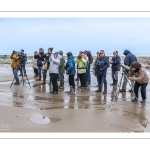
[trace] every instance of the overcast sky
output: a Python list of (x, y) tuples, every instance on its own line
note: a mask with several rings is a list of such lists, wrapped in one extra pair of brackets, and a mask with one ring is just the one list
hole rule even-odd
[(55, 51), (63, 50), (65, 53), (69, 51), (76, 53), (81, 50), (91, 50), (93, 54), (102, 49), (107, 53), (111, 53), (115, 50), (118, 50), (121, 55), (125, 49), (127, 49), (134, 53), (150, 53), (150, 18), (0, 18), (0, 53), (10, 53), (14, 50), (19, 51), (20, 49), (24, 49), (26, 53), (32, 53), (37, 50), (42, 46), (47, 53), (48, 47), (53, 47)]

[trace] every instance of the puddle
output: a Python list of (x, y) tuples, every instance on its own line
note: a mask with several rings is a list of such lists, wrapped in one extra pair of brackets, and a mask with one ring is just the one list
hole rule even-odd
[(56, 122), (61, 121), (61, 119), (55, 118), (49, 118), (42, 115), (35, 115), (29, 118), (30, 120), (31, 121), (36, 124), (47, 124), (51, 122)]

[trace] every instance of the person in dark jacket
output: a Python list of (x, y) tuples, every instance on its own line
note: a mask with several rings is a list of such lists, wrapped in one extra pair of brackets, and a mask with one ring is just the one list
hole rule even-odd
[(111, 60), (110, 63), (111, 65), (112, 63), (112, 75), (113, 83), (110, 85), (114, 86), (113, 85), (117, 86), (118, 78), (118, 71), (120, 71), (120, 65), (119, 65), (121, 61), (119, 54), (118, 56), (118, 51), (114, 51), (113, 54), (114, 55)]
[(37, 59), (38, 73), (38, 75), (39, 79), (38, 77), (37, 81), (41, 81), (41, 73), (43, 73), (42, 67), (44, 60), (44, 52), (43, 48), (40, 48), (39, 51), (38, 55), (37, 53), (35, 53), (34, 58)]
[(95, 92), (100, 92), (102, 91), (103, 83), (105, 83), (104, 86), (104, 90), (103, 94), (106, 94), (107, 92), (106, 75), (107, 69), (109, 66), (109, 61), (107, 57), (106, 58), (104, 50), (100, 50), (99, 56), (100, 56), (95, 63), (96, 67), (95, 65), (96, 69), (95, 67), (96, 71), (96, 75), (97, 73), (99, 87), (97, 91)]
[(69, 75), (69, 81), (70, 89), (69, 94), (75, 94), (75, 84), (74, 77), (76, 73), (75, 64), (74, 56), (73, 56), (71, 52), (68, 52), (67, 54), (68, 60), (66, 64), (65, 71), (66, 69), (66, 74)]
[(49, 70), (49, 68), (50, 64), (49, 59), (53, 50), (53, 48), (48, 48), (48, 53), (44, 54), (43, 59), (44, 57), (44, 63), (47, 63), (47, 67), (44, 71), (43, 69), (43, 80), (42, 84), (46, 84), (46, 83), (47, 70)]
[[(131, 67), (131, 66), (134, 61), (138, 61), (137, 60), (136, 56), (129, 51), (130, 50), (125, 50), (123, 54), (125, 55), (124, 64), (125, 65)], [(122, 85), (122, 89), (120, 89), (120, 92), (126, 92), (126, 86), (128, 81), (127, 76), (124, 76), (124, 80)], [(132, 87), (134, 87), (134, 81), (131, 81)], [(126, 73), (128, 74), (128, 72), (126, 69), (125, 72)], [(132, 88), (131, 90), (128, 91), (132, 92)]]
[(61, 54), (62, 58), (60, 59), (59, 72), (59, 77), (60, 83), (59, 88), (62, 89), (64, 88), (64, 77), (65, 67), (64, 69), (65, 60), (63, 56), (63, 51), (60, 50), (59, 53), (60, 56)]
[(24, 71), (24, 76), (26, 76), (26, 67), (25, 69), (27, 58), (26, 54), (24, 54), (24, 50), (22, 49), (21, 48), (19, 55), (20, 59), (20, 63), (22, 67), (22, 69), (20, 71), (20, 75), (18, 76), (22, 76), (23, 74)]

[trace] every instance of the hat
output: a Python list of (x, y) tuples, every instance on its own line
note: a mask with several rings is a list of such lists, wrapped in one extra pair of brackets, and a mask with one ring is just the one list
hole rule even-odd
[(59, 53), (61, 55), (63, 55), (63, 51), (60, 50)]
[(34, 53), (38, 53), (36, 50)]
[(43, 48), (39, 48), (39, 50), (45, 50)]
[(25, 52), (23, 51), (25, 50), (21, 49), (22, 52)]

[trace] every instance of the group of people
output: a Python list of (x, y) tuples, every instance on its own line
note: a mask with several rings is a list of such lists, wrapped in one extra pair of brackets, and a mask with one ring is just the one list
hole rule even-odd
[[(67, 63), (63, 56), (63, 51), (53, 53), (53, 48), (48, 48), (48, 52), (44, 54), (44, 49), (40, 47), (39, 52), (35, 51), (33, 59), (33, 66), (35, 77), (39, 77), (35, 80), (41, 81), (43, 74), (43, 80), (41, 84), (46, 84), (47, 71), (49, 74), (49, 84), (53, 84), (53, 91), (50, 92), (58, 95), (58, 88), (64, 89), (64, 73), (68, 74), (70, 90), (67, 93), (72, 95), (75, 94), (75, 80), (74, 78), (77, 73), (77, 78), (76, 80), (80, 80), (80, 86), (77, 88), (86, 89), (91, 83), (91, 76), (90, 72), (91, 68), (90, 67), (93, 62), (93, 69), (92, 67), (93, 72), (97, 79), (98, 84), (98, 88), (96, 92), (103, 92), (103, 94), (107, 94), (107, 70), (109, 66), (111, 66), (112, 72), (112, 82), (111, 86), (117, 86), (118, 82), (118, 73), (121, 69), (120, 66), (121, 62), (121, 58), (118, 54), (118, 50), (113, 52), (113, 56), (110, 60), (109, 57), (105, 56), (105, 51), (101, 50), (97, 52), (97, 56), (94, 61), (90, 50), (80, 51), (78, 56), (75, 58), (71, 52), (67, 52)], [(124, 80), (122, 85), (122, 89), (120, 89), (120, 92), (126, 92), (126, 87), (128, 80), (130, 80), (133, 88), (129, 91), (135, 93), (135, 98), (132, 100), (133, 102), (138, 100), (138, 95), (139, 87), (141, 87), (142, 104), (146, 99), (146, 88), (149, 81), (149, 78), (145, 70), (137, 60), (136, 56), (129, 51), (130, 50), (125, 50), (123, 54), (125, 54), (124, 65), (130, 67), (130, 70), (123, 69), (124, 71)], [(11, 67), (13, 68), (13, 73), (16, 80), (15, 85), (19, 85), (19, 79), (17, 73), (17, 67), (20, 63), (23, 66), (19, 75), (23, 75), (22, 69), (24, 71), (24, 75), (26, 75), (25, 65), (26, 59), (20, 60), (20, 56), (18, 56), (18, 53), (13, 53), (10, 57), (12, 59), (12, 63)], [(60, 81), (60, 85), (58, 87), (58, 80)], [(24, 49), (19, 52), (24, 53)]]

